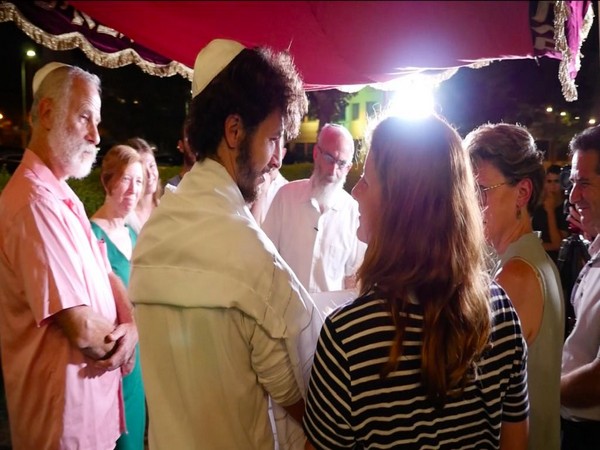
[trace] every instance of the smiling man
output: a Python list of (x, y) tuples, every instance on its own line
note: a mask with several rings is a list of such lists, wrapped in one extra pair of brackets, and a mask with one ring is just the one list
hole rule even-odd
[(561, 383), (561, 410), (563, 433), (561, 450), (578, 450), (600, 448), (600, 239), (598, 235), (600, 231), (600, 125), (587, 129), (573, 137), (569, 145), (572, 155), (571, 179), (573, 183), (570, 200), (578, 211), (583, 228), (596, 236), (589, 248), (591, 258), (581, 271), (572, 293), (571, 300), (575, 313), (576, 323), (563, 348)]
[(255, 199), (257, 188), (278, 153), (282, 135), (296, 136), (307, 104), (301, 81), (289, 55), (263, 48), (246, 49), (236, 42), (216, 39), (200, 52), (195, 63), (192, 104), (186, 125), (189, 144), (197, 156), (197, 162), (171, 195), (165, 196), (143, 229), (134, 252), (130, 289), (139, 322), (141, 355), (150, 417), (149, 433), (150, 445), (153, 449), (192, 448), (254, 449), (274, 449), (274, 435), (268, 415), (269, 397), (295, 420), (277, 422), (289, 427), (276, 429), (280, 448), (303, 448), (304, 437), (299, 423), (303, 412), (305, 391), (321, 321), (310, 299), (257, 224), (247, 206)]

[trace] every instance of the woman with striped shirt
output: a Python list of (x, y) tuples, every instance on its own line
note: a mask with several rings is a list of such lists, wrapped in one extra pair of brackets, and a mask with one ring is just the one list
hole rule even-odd
[(361, 213), (358, 237), (368, 245), (363, 264), (358, 273), (361, 296), (337, 310), (325, 320), (318, 343), (309, 387), (304, 423), (308, 449), (374, 448), (443, 449), (526, 449), (528, 404), (526, 376), (526, 348), (516, 313), (503, 290), (486, 275), (482, 223), (469, 156), (463, 149), (459, 135), (441, 118), (432, 116), (416, 121), (392, 117), (385, 119), (375, 128), (362, 177), (353, 191)]

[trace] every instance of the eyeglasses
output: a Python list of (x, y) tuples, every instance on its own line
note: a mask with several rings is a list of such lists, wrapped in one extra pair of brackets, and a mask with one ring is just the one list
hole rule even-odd
[(328, 153), (324, 151), (317, 145), (316, 144), (317, 149), (318, 149), (320, 154), (328, 164), (335, 164), (341, 170), (352, 166), (352, 161), (340, 160), (337, 159)]
[(509, 184), (508, 182), (503, 182), (487, 187), (481, 185), (477, 185), (477, 191), (479, 198), (479, 200), (482, 205), (486, 205), (487, 203), (487, 191), (489, 191), (497, 188), (501, 186)]

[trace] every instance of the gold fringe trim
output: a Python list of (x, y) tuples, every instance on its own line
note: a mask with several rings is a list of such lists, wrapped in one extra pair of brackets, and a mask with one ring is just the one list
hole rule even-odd
[(191, 82), (193, 78), (193, 70), (180, 62), (173, 61), (166, 65), (155, 64), (145, 60), (134, 50), (130, 48), (113, 53), (105, 53), (96, 48), (81, 34), (77, 32), (72, 32), (59, 35), (53, 35), (48, 33), (29, 22), (21, 13), (14, 4), (2, 1), (0, 5), (0, 22), (12, 21), (29, 37), (37, 43), (53, 50), (62, 51), (71, 50), (75, 48), (80, 48), (88, 58), (98, 66), (110, 68), (118, 68), (131, 64), (135, 64), (148, 74), (161, 77), (180, 75)]
[(576, 101), (578, 97), (576, 81), (570, 77), (569, 70), (574, 60), (576, 72), (580, 70), (581, 64), (581, 45), (587, 37), (591, 28), (594, 18), (594, 12), (591, 2), (585, 15), (580, 37), (580, 45), (574, 57), (568, 45), (567, 38), (565, 32), (565, 24), (570, 14), (567, 2), (558, 0), (554, 4), (554, 25), (555, 49), (561, 53), (562, 57), (559, 66), (559, 70), (558, 77), (561, 84), (563, 96), (568, 101)]

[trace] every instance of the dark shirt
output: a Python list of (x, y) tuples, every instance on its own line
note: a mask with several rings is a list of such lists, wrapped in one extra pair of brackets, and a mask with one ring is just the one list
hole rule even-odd
[[(545, 208), (541, 204), (534, 212), (532, 220), (532, 224), (533, 230), (541, 232), (541, 238), (544, 243), (549, 243), (551, 242), (548, 225), (548, 217)], [(554, 212), (558, 229), (567, 233), (569, 232), (566, 216), (563, 212), (563, 207), (562, 204), (555, 208)], [(558, 255), (558, 250), (553, 251), (546, 251), (552, 258), (555, 263), (556, 263)]]

